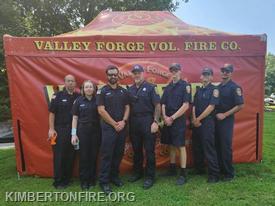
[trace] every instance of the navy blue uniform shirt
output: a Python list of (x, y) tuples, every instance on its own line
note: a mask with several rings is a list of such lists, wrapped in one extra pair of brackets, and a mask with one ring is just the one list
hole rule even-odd
[[(205, 87), (203, 87), (203, 86), (198, 89), (195, 94), (194, 99), (195, 113), (197, 118), (209, 105), (218, 105), (219, 103), (219, 91), (217, 87), (210, 83)], [(213, 115), (213, 112), (212, 113)]]
[(106, 85), (97, 91), (96, 102), (97, 106), (105, 106), (105, 109), (108, 113), (114, 120), (115, 121), (119, 121), (123, 120), (123, 118), (125, 110), (125, 106), (130, 104), (129, 103), (129, 98), (128, 91), (122, 87), (120, 86), (119, 86), (115, 89), (111, 88), (111, 86), (107, 85)]
[(66, 91), (68, 90), (63, 89), (63, 91), (60, 91), (53, 95), (51, 101), (49, 108), (49, 112), (54, 113), (55, 115), (55, 120), (54, 125), (57, 126), (66, 126), (71, 125), (72, 121), (72, 114), (71, 112), (73, 104), (75, 100), (80, 95), (77, 93), (70, 94)]
[(183, 80), (179, 80), (178, 82), (174, 84), (173, 82), (169, 83), (165, 89), (163, 95), (161, 99), (161, 104), (164, 104), (166, 109), (166, 114), (169, 116), (173, 115), (185, 102), (190, 102), (191, 100), (191, 86), (187, 82)]
[(81, 123), (88, 123), (99, 124), (99, 116), (97, 108), (96, 101), (95, 97), (94, 97), (90, 100), (84, 96), (79, 96), (75, 101), (73, 105), (72, 112), (72, 114), (78, 116), (78, 122)]
[(130, 97), (131, 107), (131, 114), (135, 115), (138, 114), (153, 114), (155, 110), (155, 105), (159, 103), (160, 103), (160, 97), (156, 92), (155, 88), (156, 86), (152, 84), (145, 81), (140, 85), (138, 89), (135, 83), (128, 89)]
[(243, 96), (242, 88), (234, 82), (231, 79), (230, 81), (223, 85), (224, 84), (221, 84), (218, 86), (219, 90), (220, 100), (219, 105), (216, 107), (217, 113), (223, 113), (231, 109), (237, 105), (240, 105), (244, 103)]

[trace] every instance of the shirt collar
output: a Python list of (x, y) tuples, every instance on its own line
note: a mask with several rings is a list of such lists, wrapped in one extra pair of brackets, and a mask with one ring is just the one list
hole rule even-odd
[(224, 84), (221, 83), (221, 86), (227, 86), (231, 84), (232, 83), (232, 79), (229, 80), (229, 81)]

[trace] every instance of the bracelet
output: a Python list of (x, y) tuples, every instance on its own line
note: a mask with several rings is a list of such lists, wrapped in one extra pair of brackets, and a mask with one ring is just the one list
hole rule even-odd
[(76, 135), (77, 131), (77, 129), (76, 128), (72, 128), (71, 130), (71, 134), (72, 136)]

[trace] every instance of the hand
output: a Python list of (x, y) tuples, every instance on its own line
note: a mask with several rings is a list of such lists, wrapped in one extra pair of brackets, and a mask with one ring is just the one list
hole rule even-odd
[(165, 123), (167, 126), (171, 126), (173, 122), (174, 121), (172, 117), (166, 117), (165, 119)]
[(115, 128), (117, 132), (119, 132), (124, 129), (124, 128), (126, 124), (125, 125), (125, 121), (122, 120), (122, 121), (117, 122), (117, 124)]
[(169, 119), (166, 115), (164, 118), (164, 124), (167, 125), (168, 125)]
[(112, 127), (117, 131), (119, 131), (119, 126), (118, 122), (114, 122), (116, 123), (112, 124)]
[(216, 118), (219, 120), (224, 120), (226, 117), (227, 116), (223, 113), (218, 113), (217, 115), (216, 113)]
[(47, 141), (50, 141), (53, 136), (57, 134), (55, 130), (53, 129), (49, 129)]
[(76, 145), (79, 140), (77, 136), (78, 135), (73, 135), (71, 138), (71, 143), (72, 145)]
[(200, 120), (196, 118), (197, 119), (194, 119), (192, 123), (193, 123), (194, 127), (200, 127), (201, 125), (201, 124)]
[(156, 133), (157, 132), (159, 127), (157, 123), (155, 122), (154, 121), (151, 125), (151, 133)]

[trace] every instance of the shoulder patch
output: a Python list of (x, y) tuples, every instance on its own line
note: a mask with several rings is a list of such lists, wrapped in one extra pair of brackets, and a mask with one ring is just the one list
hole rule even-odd
[(154, 86), (154, 87), (155, 92), (158, 96), (159, 94), (157, 86)]
[(241, 88), (237, 87), (239, 88), (236, 88), (236, 92), (238, 96), (242, 96), (242, 93)]
[(101, 94), (101, 90), (103, 90), (101, 88), (97, 90), (97, 94)]
[(218, 89), (214, 89), (213, 92), (213, 96), (217, 98), (219, 97), (219, 90)]
[(51, 99), (55, 99), (56, 97), (56, 95), (54, 93), (51, 98)]
[(187, 85), (186, 87), (186, 91), (189, 95), (191, 93), (191, 89), (190, 85)]

